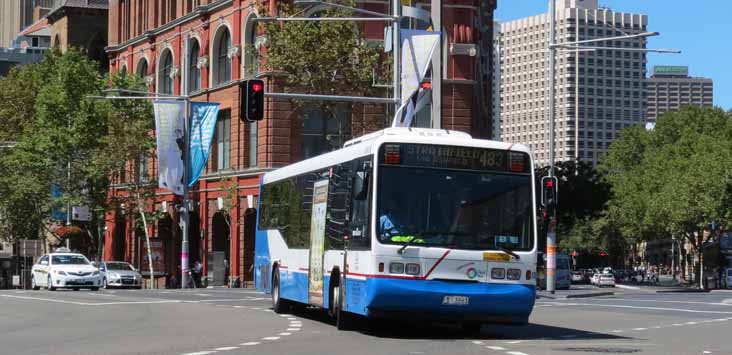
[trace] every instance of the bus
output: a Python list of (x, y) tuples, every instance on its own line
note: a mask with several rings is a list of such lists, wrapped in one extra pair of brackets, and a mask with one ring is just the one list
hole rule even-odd
[(468, 331), (476, 331), (485, 323), (526, 324), (534, 306), (536, 278), (536, 209), (533, 163), (529, 149), (522, 145), (475, 139), (468, 134), (455, 131), (411, 128), (389, 128), (346, 142), (343, 148), (266, 173), (261, 180), (255, 248), (254, 273), (256, 289), (271, 295), (274, 312), (283, 313), (295, 307), (315, 306), (328, 311), (338, 329), (350, 327), (358, 316), (373, 318), (403, 317), (458, 322)]

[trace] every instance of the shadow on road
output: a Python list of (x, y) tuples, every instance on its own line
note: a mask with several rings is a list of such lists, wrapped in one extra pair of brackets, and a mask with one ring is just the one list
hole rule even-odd
[[(351, 331), (358, 332), (365, 335), (382, 338), (405, 339), (454, 340), (462, 339), (481, 340), (556, 340), (579, 339), (591, 340), (628, 339), (628, 337), (569, 328), (531, 323), (525, 326), (517, 326), (493, 324), (484, 325), (478, 334), (464, 331), (459, 324), (438, 322), (411, 321), (407, 319), (368, 319), (360, 317), (355, 320)], [(331, 319), (325, 310), (311, 308), (293, 310), (293, 314), (303, 318), (322, 323), (335, 328)]]

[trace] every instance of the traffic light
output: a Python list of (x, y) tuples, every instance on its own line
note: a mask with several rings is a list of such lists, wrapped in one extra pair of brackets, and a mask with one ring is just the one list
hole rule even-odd
[(241, 119), (251, 122), (256, 121), (261, 121), (264, 117), (264, 81), (257, 79), (245, 80), (240, 85), (240, 115)]
[(541, 182), (542, 186), (541, 204), (545, 207), (554, 206), (558, 203), (558, 180), (555, 176), (550, 177), (548, 176), (542, 178)]
[(600, 257), (606, 257), (607, 255), (608, 254), (604, 251), (600, 251), (599, 254)]

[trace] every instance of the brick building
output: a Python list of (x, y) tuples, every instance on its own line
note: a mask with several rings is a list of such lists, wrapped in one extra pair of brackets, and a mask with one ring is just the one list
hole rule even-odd
[[(330, 122), (316, 109), (297, 110), (289, 101), (267, 98), (265, 105), (265, 119), (256, 124), (239, 121), (239, 81), (256, 77), (265, 79), (267, 92), (284, 92), (283, 80), (260, 66), (245, 48), (266, 46), (266, 34), (256, 31), (254, 4), (248, 0), (110, 0), (109, 5), (109, 45), (110, 71), (132, 73), (145, 77), (151, 92), (190, 96), (193, 101), (213, 101), (222, 104), (208, 165), (199, 182), (191, 191), (195, 204), (191, 219), (190, 261), (201, 260), (210, 284), (221, 284), (224, 280), (215, 272), (223, 257), (230, 262), (230, 280), (250, 281), (259, 178), (266, 171), (337, 148), (348, 139), (382, 128), (391, 121), (392, 108), (377, 104), (345, 106)], [(493, 13), (496, 1), (453, 0), (443, 2), (442, 16), (443, 30), (442, 128), (467, 131), (478, 137), (491, 137), (491, 85)], [(105, 239), (105, 259), (124, 259), (140, 266), (142, 245), (139, 231), (133, 232), (133, 223), (124, 216), (129, 205), (107, 214), (108, 226)], [(164, 256), (167, 275), (177, 272), (180, 262), (180, 235), (173, 206), (180, 200), (167, 191), (159, 190), (154, 204), (156, 209), (168, 212), (167, 217), (150, 228)], [(384, 23), (369, 22), (361, 28), (368, 40), (382, 40)], [(372, 11), (389, 12), (390, 2), (371, 0), (357, 3)], [(138, 163), (139, 171), (154, 177), (157, 173), (154, 158), (143, 158)], [(429, 108), (415, 121), (422, 125), (430, 125)], [(118, 181), (113, 194), (125, 195), (125, 180)], [(221, 199), (232, 202), (229, 214), (220, 210)], [(263, 5), (272, 11), (276, 8), (276, 0), (265, 0)], [(429, 10), (429, 0), (412, 4)]]

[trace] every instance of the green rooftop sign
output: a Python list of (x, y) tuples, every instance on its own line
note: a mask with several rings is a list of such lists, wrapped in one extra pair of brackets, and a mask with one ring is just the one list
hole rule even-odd
[(688, 66), (654, 66), (653, 71), (654, 75), (665, 75), (684, 76), (688, 76)]

